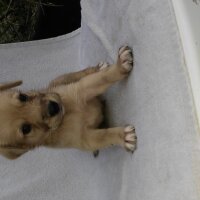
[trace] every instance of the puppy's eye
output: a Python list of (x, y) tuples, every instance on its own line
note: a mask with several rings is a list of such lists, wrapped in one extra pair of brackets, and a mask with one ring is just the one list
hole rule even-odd
[(29, 98), (26, 94), (20, 93), (19, 96), (19, 100), (22, 102), (26, 102), (30, 99)]
[(31, 124), (25, 123), (24, 123), (21, 128), (21, 133), (22, 131), (23, 135), (27, 135), (31, 132), (32, 128)]

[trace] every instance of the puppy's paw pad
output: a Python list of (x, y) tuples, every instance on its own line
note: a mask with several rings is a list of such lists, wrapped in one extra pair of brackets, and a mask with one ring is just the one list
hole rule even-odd
[(100, 71), (109, 67), (109, 63), (105, 62), (101, 62), (98, 64), (99, 68)]
[(130, 72), (132, 70), (133, 66), (134, 59), (133, 58), (133, 53), (131, 48), (127, 46), (122, 46), (119, 50), (119, 61), (123, 68), (128, 72)]
[(124, 146), (125, 144), (125, 148), (128, 152), (129, 151), (133, 153), (135, 150), (136, 149), (137, 137), (135, 133), (135, 128), (133, 126), (129, 125), (130, 126), (126, 126), (124, 130), (125, 135), (124, 139), (125, 143)]

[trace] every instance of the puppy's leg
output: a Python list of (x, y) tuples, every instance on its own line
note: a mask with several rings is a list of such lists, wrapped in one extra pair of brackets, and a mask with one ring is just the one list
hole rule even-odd
[(73, 83), (78, 81), (82, 78), (88, 75), (99, 71), (100, 66), (98, 65), (94, 67), (89, 67), (83, 70), (76, 72), (65, 74), (58, 77), (51, 82), (50, 81), (49, 87), (53, 87), (65, 84), (68, 84)]
[(136, 146), (137, 136), (136, 138), (135, 130), (133, 126), (127, 126), (125, 127), (118, 127), (105, 129), (101, 129), (87, 130), (84, 134), (82, 138), (83, 138), (83, 148), (87, 150), (94, 151), (97, 149), (101, 149), (107, 147), (111, 145), (118, 145), (123, 147), (128, 151), (132, 152), (135, 150)]
[(116, 64), (110, 65), (102, 65), (102, 67), (100, 67), (100, 71), (97, 73), (92, 74), (84, 78), (79, 81), (77, 86), (79, 90), (79, 94), (82, 95), (85, 100), (89, 100), (94, 97), (99, 95), (105, 92), (105, 90), (117, 81), (121, 80), (127, 76), (132, 69), (133, 67), (133, 57), (131, 49), (126, 46), (119, 49), (118, 58)]

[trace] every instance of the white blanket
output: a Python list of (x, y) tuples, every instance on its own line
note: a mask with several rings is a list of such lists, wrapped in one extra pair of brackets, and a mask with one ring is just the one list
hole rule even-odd
[(138, 137), (138, 148), (133, 156), (118, 147), (114, 147), (101, 151), (99, 156), (96, 160), (90, 153), (67, 149), (61, 150), (56, 150), (44, 148), (40, 148), (26, 154), (14, 161), (10, 161), (0, 156), (0, 200), (80, 200), (196, 200), (200, 198), (199, 182), (200, 164), (199, 134), (195, 116), (191, 92), (176, 24), (174, 15), (170, 0), (163, 1), (157, 0), (142, 1), (120, 0), (82, 1), (82, 29), (71, 34), (54, 39), (16, 44), (0, 45), (0, 81), (24, 79), (23, 89), (37, 88), (43, 86), (56, 75), (69, 71), (73, 71), (98, 62), (102, 60), (113, 62), (116, 58), (118, 48), (125, 43), (133, 47), (135, 56), (135, 67), (129, 78), (115, 85), (106, 93), (109, 120), (111, 125), (123, 125), (130, 123), (135, 125)]

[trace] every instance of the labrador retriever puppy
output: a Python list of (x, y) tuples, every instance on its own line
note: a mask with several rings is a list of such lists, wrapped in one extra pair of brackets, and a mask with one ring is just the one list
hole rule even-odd
[(95, 151), (113, 145), (118, 145), (125, 148), (128, 151), (133, 152), (136, 147), (136, 136), (134, 127), (131, 125), (104, 129), (100, 129), (99, 126), (103, 119), (102, 106), (99, 96), (105, 92), (112, 84), (123, 79), (128, 76), (133, 67), (133, 56), (132, 51), (128, 46), (124, 46), (119, 49), (118, 58), (115, 64), (110, 65), (106, 63), (101, 63), (95, 67), (90, 67), (78, 72), (63, 75), (52, 81), (46, 90), (22, 92), (11, 88), (16, 87), (23, 82), (18, 81), (0, 85), (0, 153), (4, 156), (10, 159), (14, 159), (28, 151), (36, 147), (43, 146), (57, 148), (76, 148), (82, 150)]

